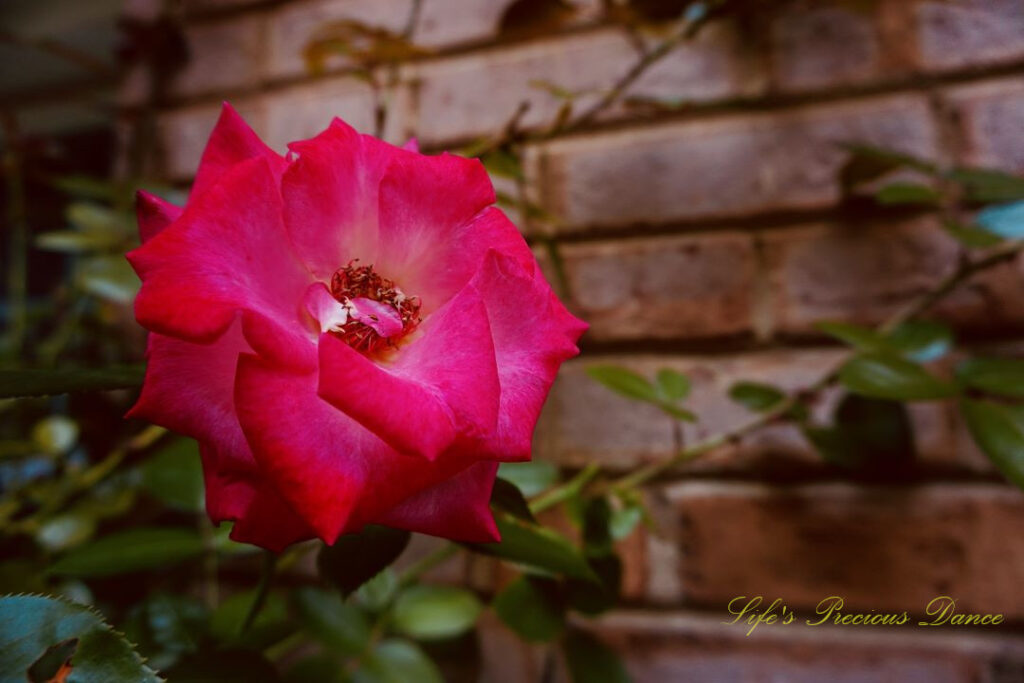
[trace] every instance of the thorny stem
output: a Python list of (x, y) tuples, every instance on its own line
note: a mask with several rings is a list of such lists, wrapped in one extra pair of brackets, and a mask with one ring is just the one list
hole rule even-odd
[[(744, 436), (784, 417), (797, 405), (831, 385), (836, 380), (837, 370), (833, 369), (822, 376), (819, 380), (803, 391), (792, 394), (769, 410), (734, 428), (712, 436), (680, 451), (668, 459), (647, 465), (601, 487), (605, 491), (621, 492), (643, 485), (667, 471), (727, 444), (734, 443)], [(954, 271), (944, 278), (933, 288), (923, 294), (892, 316), (877, 328), (882, 333), (891, 332), (899, 326), (925, 312), (977, 273), (1012, 259), (1024, 251), (1024, 241), (1012, 241), (1004, 244), (973, 260), (965, 259)]]

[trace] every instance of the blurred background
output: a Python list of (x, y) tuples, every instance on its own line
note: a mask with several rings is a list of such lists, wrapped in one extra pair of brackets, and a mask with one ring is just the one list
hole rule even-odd
[[(794, 0), (739, 3), (649, 69), (584, 126), (522, 142), (522, 162), (489, 165), (505, 201), (574, 311), (590, 323), (582, 357), (565, 366), (538, 427), (534, 455), (572, 471), (595, 461), (611, 471), (628, 470), (747, 419), (726, 392), (740, 378), (795, 389), (811, 383), (841, 357), (841, 347), (813, 327), (818, 319), (877, 324), (952, 272), (965, 252), (930, 205), (870, 201), (850, 190), (851, 156), (844, 143), (869, 144), (946, 166), (963, 165), (1024, 173), (1024, 3), (1019, 0)], [(543, 131), (569, 102), (579, 112), (600, 101), (660, 37), (660, 21), (677, 17), (692, 3), (666, 0), (424, 0), (415, 14), (410, 0), (4, 0), (0, 5), (0, 105), (6, 177), (4, 196), (5, 366), (138, 363), (145, 339), (129, 312), (136, 281), (120, 255), (135, 240), (130, 191), (141, 184), (181, 203), (221, 104), (228, 99), (273, 149), (318, 133), (336, 116), (398, 144), (414, 136), (425, 151), (470, 150), (508, 130)], [(625, 540), (624, 606), (599, 620), (599, 632), (620, 651), (636, 681), (1024, 681), (1024, 499), (975, 448), (953, 406), (942, 401), (909, 405), (913, 439), (885, 468), (846, 469), (823, 461), (793, 426), (771, 426), (699, 460), (646, 494), (654, 523)], [(51, 470), (53, 460), (11, 459), (46, 448), (74, 458), (115, 442), (130, 392), (0, 407), (0, 446), (23, 442), (29, 424), (36, 444), (4, 453), (0, 484), (8, 489)], [(826, 596), (842, 596), (849, 611), (921, 614), (932, 597), (948, 594), (964, 612), (1003, 613), (1008, 624), (982, 629), (760, 627), (753, 633), (723, 622), (731, 598), (758, 595), (808, 613)], [(991, 269), (942, 302), (935, 313), (970, 348), (1014, 354), (1024, 349), (1024, 271), (1019, 260)], [(618, 397), (588, 377), (583, 368), (606, 360), (649, 375), (667, 366), (690, 375), (698, 423), (679, 426), (654, 407)], [(544, 653), (486, 620), (482, 643), (488, 681), (539, 681)], [(371, 36), (373, 28), (408, 36), (386, 59), (331, 47), (333, 41)], [(445, 567), (437, 578), (469, 581), (484, 592), (502, 579), (500, 569), (480, 563)], [(28, 568), (26, 542), (3, 547), (9, 589)], [(827, 396), (816, 409), (830, 414), (836, 398)]]

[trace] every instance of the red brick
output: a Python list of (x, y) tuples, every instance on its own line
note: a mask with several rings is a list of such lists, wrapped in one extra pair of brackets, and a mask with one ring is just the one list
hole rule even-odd
[(919, 58), (922, 67), (931, 70), (943, 70), (1000, 64), (1024, 57), (1024, 6), (1017, 0), (959, 0), (952, 2), (945, 0), (924, 0), (917, 5), (917, 22)]
[(264, 14), (254, 13), (221, 21), (191, 25), (184, 31), (190, 58), (183, 70), (177, 74), (170, 86), (171, 95), (182, 97), (190, 97), (209, 94), (223, 96), (230, 92), (254, 88), (263, 77), (266, 39), (265, 35), (266, 27)]
[(963, 147), (959, 161), (968, 165), (999, 168), (1017, 173), (1024, 173), (1024, 136), (1019, 135), (1024, 125), (1024, 80), (1020, 76), (952, 88), (945, 92), (945, 98), (956, 117), (963, 140)]
[[(638, 58), (635, 47), (622, 32), (610, 29), (593, 33), (568, 36), (496, 51), (483, 51), (447, 59), (425, 62), (411, 72), (417, 86), (418, 133), (428, 145), (492, 133), (500, 130), (524, 100), (531, 105), (521, 122), (524, 127), (538, 127), (550, 124), (564, 101), (532, 84), (540, 80), (581, 95), (574, 102), (575, 112), (584, 111), (633, 65)], [(734, 29), (718, 24), (651, 69), (630, 90), (626, 96), (699, 103), (754, 94), (763, 88), (764, 79), (758, 74), (753, 56)], [(621, 106), (608, 115), (619, 118), (628, 112)]]
[(561, 249), (573, 307), (591, 325), (590, 338), (597, 340), (704, 337), (750, 331), (755, 264), (752, 239), (743, 233), (721, 233), (696, 236), (569, 244)]
[[(932, 287), (956, 266), (961, 250), (957, 242), (944, 232), (935, 218), (927, 217), (902, 222), (848, 225), (818, 225), (782, 230), (764, 237), (764, 253), (773, 300), (774, 331), (789, 334), (812, 333), (814, 321), (824, 319), (837, 319), (864, 324), (879, 323)], [(1024, 281), (1020, 265), (1011, 264), (988, 271), (950, 295), (936, 308), (935, 313), (959, 326), (981, 328), (1019, 326), (1024, 319), (1024, 307), (1018, 294)]]
[(621, 654), (635, 683), (662, 683), (670, 681), (713, 681), (717, 683), (766, 683), (773, 680), (794, 683), (850, 683), (871, 681), (875, 683), (971, 683), (1015, 680), (1015, 674), (1024, 664), (1024, 643), (1014, 634), (981, 632), (936, 633), (909, 625), (901, 628), (811, 627), (796, 624), (760, 626), (748, 637), (738, 625), (723, 624), (723, 616), (682, 613), (655, 614), (635, 610), (613, 613), (601, 619), (597, 630), (600, 636)]
[(544, 148), (546, 172), (540, 183), (548, 209), (565, 220), (567, 230), (747, 215), (765, 211), (821, 208), (834, 204), (841, 194), (836, 174), (846, 157), (838, 142), (857, 141), (885, 146), (926, 157), (937, 157), (937, 135), (927, 102), (923, 97), (899, 95), (764, 114), (751, 114), (680, 123), (552, 141)]
[[(398, 33), (405, 29), (411, 5), (410, 0), (315, 0), (287, 4), (274, 11), (270, 20), (269, 59), (268, 75), (273, 78), (294, 77), (305, 73), (302, 51), (319, 29), (333, 21), (348, 20)], [(497, 37), (500, 22), (505, 10), (515, 0), (491, 0), (485, 3), (474, 0), (425, 0), (411, 41), (418, 46), (437, 50), (457, 45), (487, 41)], [(595, 16), (595, 0), (576, 0), (572, 3), (579, 7), (577, 22), (590, 21)], [(336, 70), (349, 64), (341, 55), (328, 61), (327, 68)]]
[(771, 31), (774, 79), (773, 84), (781, 90), (798, 91), (864, 83), (882, 77), (885, 63), (881, 41), (874, 13), (865, 4), (805, 2), (784, 3), (782, 9), (772, 19)]
[[(309, 84), (273, 91), (265, 97), (266, 121), (266, 142), (275, 149), (284, 150), (289, 142), (312, 137), (326, 128), (334, 117), (339, 117), (362, 132), (372, 134), (375, 128), (374, 101), (369, 85), (354, 78), (342, 77), (322, 80)], [(404, 134), (404, 91), (393, 92), (388, 101), (389, 106), (383, 138), (393, 142), (404, 143), (407, 138)]]
[(844, 484), (819, 484), (776, 488), (753, 484), (685, 483), (667, 489), (665, 495), (680, 517), (685, 558), (680, 567), (684, 601), (720, 609), (736, 596), (764, 595), (770, 599), (780, 598), (793, 610), (813, 609), (825, 596), (842, 596), (848, 610), (903, 611), (922, 616), (929, 601), (944, 594), (955, 598), (960, 612), (1003, 613), (1008, 620), (1024, 618), (1024, 596), (1017, 588), (1024, 579), (1024, 549), (1006, 541), (1024, 534), (1024, 496), (1016, 489), (996, 485), (936, 484), (905, 488), (883, 487), (862, 488)]
[[(643, 463), (670, 457), (680, 446), (690, 445), (751, 420), (751, 413), (727, 397), (730, 386), (741, 380), (764, 382), (792, 392), (806, 387), (837, 366), (844, 356), (840, 349), (803, 349), (701, 357), (646, 356), (628, 357), (588, 357), (564, 365), (545, 408), (535, 439), (535, 456), (576, 468), (595, 461), (611, 470), (630, 469)], [(794, 425), (778, 424), (759, 429), (738, 442), (699, 459), (679, 469), (688, 473), (741, 475), (810, 473), (823, 472), (824, 464)], [(685, 405), (698, 415), (699, 422), (682, 424), (680, 445), (674, 442), (672, 420), (651, 406), (616, 395), (584, 374), (587, 365), (605, 363), (625, 366), (652, 378), (663, 366), (687, 373), (694, 387)], [(992, 473), (992, 469), (985, 459), (963, 445), (950, 405), (941, 403), (922, 403), (909, 406), (921, 471)], [(826, 424), (840, 395), (830, 390), (814, 408), (814, 419)]]

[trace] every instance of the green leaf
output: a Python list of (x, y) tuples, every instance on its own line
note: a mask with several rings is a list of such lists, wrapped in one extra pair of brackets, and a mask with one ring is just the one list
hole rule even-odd
[(397, 592), (399, 585), (398, 575), (390, 568), (386, 568), (363, 584), (355, 593), (356, 600), (366, 609), (372, 612), (380, 612), (388, 606)]
[(851, 154), (850, 158), (840, 170), (840, 179), (844, 188), (852, 188), (863, 183), (876, 179), (892, 171), (903, 168), (909, 168), (929, 174), (934, 174), (936, 170), (933, 164), (924, 161), (911, 156), (883, 148), (860, 144), (844, 144), (843, 147)]
[(216, 682), (261, 683), (280, 683), (280, 679), (273, 665), (259, 652), (248, 649), (234, 648), (216, 650), (208, 649), (187, 657), (166, 672), (168, 681), (175, 683), (212, 683)]
[(135, 298), (141, 283), (134, 271), (122, 254), (114, 256), (94, 256), (81, 261), (76, 272), (75, 279), (78, 286), (91, 295), (119, 304), (128, 304)]
[(902, 403), (847, 394), (839, 403), (833, 417), (833, 424), (827, 427), (805, 427), (805, 434), (826, 462), (863, 473), (892, 475), (897, 470), (911, 462), (915, 453), (912, 428), (906, 408)]
[(687, 376), (672, 369), (665, 368), (658, 372), (656, 378), (658, 391), (662, 399), (674, 403), (684, 399), (688, 396), (691, 390), (691, 382)]
[(662, 412), (675, 419), (690, 422), (697, 422), (697, 417), (693, 412), (683, 408), (663, 402), (660, 402), (656, 404)]
[(886, 336), (883, 341), (884, 345), (907, 359), (918, 362), (929, 362), (945, 356), (952, 348), (954, 340), (951, 330), (946, 326), (937, 322), (916, 320), (904, 322)]
[(126, 531), (107, 535), (87, 545), (79, 547), (57, 560), (50, 568), (51, 574), (79, 577), (96, 577), (113, 575), (147, 569), (164, 568), (202, 554), (203, 546), (200, 537), (192, 529), (174, 528), (136, 528)]
[(986, 230), (1002, 237), (1012, 239), (1024, 238), (1024, 201), (1010, 203), (986, 208), (976, 216), (976, 223)]
[(536, 521), (523, 494), (512, 484), (502, 479), (496, 479), (491, 493), (490, 505), (494, 508), (505, 512), (513, 516), (526, 521), (535, 523)]
[(61, 230), (42, 233), (35, 238), (35, 246), (41, 250), (65, 253), (79, 253), (110, 250), (117, 244), (118, 240), (108, 235), (82, 232), (70, 230)]
[(441, 673), (430, 659), (413, 643), (398, 639), (388, 639), (379, 643), (354, 674), (354, 683), (444, 683)]
[(631, 370), (617, 366), (609, 365), (593, 365), (586, 369), (587, 374), (593, 379), (619, 394), (627, 397), (646, 401), (657, 402), (659, 398), (657, 390), (645, 377)]
[(856, 356), (845, 363), (839, 370), (839, 380), (848, 391), (869, 397), (902, 401), (933, 400), (951, 397), (958, 393), (955, 385), (936, 378), (920, 366), (908, 360), (882, 353), (865, 353)]
[(346, 534), (337, 539), (333, 546), (324, 546), (319, 553), (317, 561), (319, 572), (322, 578), (337, 587), (346, 597), (397, 559), (405, 549), (410, 539), (410, 532), (377, 525), (366, 525), (360, 533)]
[(327, 653), (317, 653), (305, 657), (289, 667), (284, 676), (285, 683), (343, 683), (348, 680), (338, 662), (337, 658)]
[(1024, 360), (1020, 359), (980, 358), (972, 358), (961, 363), (957, 369), (957, 377), (968, 387), (994, 395), (1012, 398), (1024, 398)]
[(595, 637), (579, 629), (572, 629), (566, 636), (563, 647), (572, 683), (629, 683), (630, 679), (618, 655)]
[(140, 467), (143, 487), (152, 495), (172, 507), (189, 511), (201, 511), (204, 503), (204, 482), (198, 446), (195, 440), (183, 438), (175, 438), (151, 457)]
[(407, 589), (401, 593), (396, 601), (392, 615), (392, 623), (396, 629), (411, 637), (426, 640), (433, 640), (455, 637), (472, 628), (482, 610), (482, 605), (474, 594), (464, 589), (450, 586), (438, 586), (418, 585)]
[(362, 612), (353, 605), (344, 603), (337, 593), (311, 587), (302, 587), (293, 592), (292, 599), (305, 629), (326, 645), (348, 655), (360, 654), (370, 643), (370, 628)]
[(0, 672), (4, 681), (27, 681), (27, 670), (54, 646), (71, 641), (58, 652), (51, 651), (51, 662), (55, 656), (71, 654), (72, 671), (68, 682), (92, 683), (129, 681), (141, 683), (157, 683), (161, 680), (145, 665), (129, 643), (113, 631), (100, 615), (88, 608), (59, 599), (32, 595), (0, 597)]
[(64, 550), (83, 543), (93, 535), (96, 527), (95, 519), (79, 514), (62, 514), (46, 520), (36, 533), (36, 539), (40, 546), (52, 552)]
[(247, 630), (243, 634), (243, 627), (257, 593), (257, 589), (250, 589), (233, 595), (222, 601), (211, 616), (209, 623), (209, 630), (212, 637), (221, 644), (233, 647), (247, 647), (259, 650), (278, 642), (295, 631), (289, 620), (287, 605), (281, 595), (275, 592), (270, 592), (262, 609)]
[(584, 552), (586, 556), (604, 555), (613, 552), (613, 541), (610, 530), (611, 514), (611, 507), (605, 497), (595, 497), (584, 502), (582, 515), (583, 525), (582, 533)]
[(595, 616), (615, 607), (620, 597), (623, 568), (621, 559), (616, 555), (610, 553), (604, 555), (587, 557), (587, 561), (598, 580), (596, 581), (570, 578), (566, 580), (566, 598), (572, 608), (586, 615)]
[(861, 326), (839, 321), (821, 321), (815, 324), (816, 329), (850, 346), (863, 350), (878, 350), (883, 344), (881, 336), (872, 329)]
[(144, 366), (123, 366), (98, 369), (18, 369), (0, 370), (0, 399), (36, 396), (58, 395), (68, 393), (133, 388), (141, 386), (144, 376)]
[(552, 640), (561, 634), (565, 625), (565, 606), (558, 582), (548, 579), (523, 575), (509, 584), (496, 597), (493, 604), (494, 610), (502, 621), (522, 638), (529, 642), (544, 642)]
[(80, 232), (108, 240), (108, 242), (114, 243), (128, 234), (128, 223), (123, 215), (107, 207), (90, 202), (73, 202), (66, 208), (65, 215), (68, 222)]
[(481, 160), (488, 172), (493, 176), (515, 179), (519, 179), (523, 178), (523, 169), (519, 158), (505, 148), (500, 148), (491, 151), (482, 157)]
[(965, 197), (968, 201), (983, 203), (1006, 202), (1024, 199), (1024, 179), (999, 170), (960, 168), (949, 172), (948, 177), (963, 186)]
[(566, 539), (550, 529), (526, 522), (506, 513), (496, 511), (495, 520), (502, 539), (500, 543), (470, 544), (467, 547), (476, 552), (491, 555), (544, 572), (564, 575), (587, 579), (595, 579), (594, 575), (582, 554)]
[(643, 520), (645, 513), (643, 506), (637, 502), (629, 502), (620, 507), (613, 509), (609, 526), (609, 529), (613, 539), (617, 541), (627, 538), (633, 531), (639, 522)]
[(962, 244), (970, 248), (986, 248), (998, 245), (1005, 239), (980, 227), (964, 225), (951, 221), (947, 221), (943, 223), (945, 230)]
[(532, 497), (541, 493), (555, 484), (558, 477), (558, 468), (550, 462), (539, 460), (529, 462), (515, 463), (500, 463), (498, 470), (498, 477), (512, 483), (522, 492), (523, 496)]
[(1018, 487), (1024, 489), (1024, 405), (1010, 406), (980, 400), (964, 399), (960, 403), (960, 408), (972, 436), (979, 447), (1004, 475), (1007, 479)]
[(882, 188), (875, 193), (875, 198), (878, 203), (884, 205), (898, 205), (931, 206), (937, 205), (941, 199), (941, 195), (934, 188), (924, 185), (909, 183), (893, 183)]
[(733, 400), (754, 412), (762, 412), (770, 410), (786, 398), (786, 394), (781, 390), (773, 386), (761, 383), (742, 381), (733, 385), (729, 391), (729, 397)]

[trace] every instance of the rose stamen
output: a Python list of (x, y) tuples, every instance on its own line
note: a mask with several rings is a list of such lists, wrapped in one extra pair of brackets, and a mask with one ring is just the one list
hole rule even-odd
[[(401, 322), (401, 332), (384, 337), (372, 327), (350, 314), (346, 322), (330, 332), (358, 351), (367, 354), (373, 354), (386, 349), (396, 347), (398, 340), (412, 332), (421, 321), (419, 313), (421, 305), (420, 298), (408, 296), (398, 288), (392, 280), (383, 277), (375, 272), (372, 265), (360, 266), (356, 258), (334, 273), (331, 280), (330, 290), (333, 297), (351, 311), (355, 308), (355, 299), (366, 299), (388, 305), (396, 312)], [(380, 322), (380, 317), (372, 313), (362, 316), (375, 323)]]

